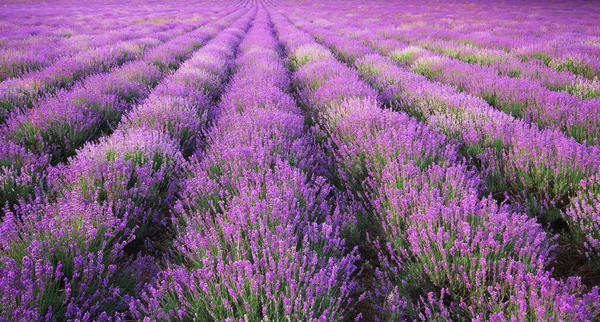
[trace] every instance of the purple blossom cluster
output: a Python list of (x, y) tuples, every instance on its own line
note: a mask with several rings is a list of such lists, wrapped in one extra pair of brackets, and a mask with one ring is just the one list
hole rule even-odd
[(118, 266), (119, 261), (123, 256), (124, 248), (133, 238), (132, 231), (127, 228), (126, 219), (117, 217), (109, 208), (97, 203), (90, 203), (74, 193), (68, 198), (58, 200), (53, 204), (38, 200), (20, 208), (18, 212), (5, 214), (0, 230), (3, 236), (0, 248), (0, 318), (5, 321), (35, 321), (60, 319), (81, 320), (106, 320), (110, 318), (104, 307), (118, 307), (122, 295), (121, 290), (114, 282), (127, 276), (119, 277)]

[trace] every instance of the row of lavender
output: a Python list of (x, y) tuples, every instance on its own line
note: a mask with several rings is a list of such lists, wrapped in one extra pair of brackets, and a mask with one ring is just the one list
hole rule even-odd
[[(291, 65), (297, 68), (295, 80), (300, 96), (326, 137), (328, 147), (336, 161), (338, 177), (355, 200), (363, 200), (364, 212), (377, 218), (381, 227), (380, 237), (372, 230), (373, 248), (379, 252), (379, 265), (376, 275), (380, 283), (374, 295), (383, 301), (382, 319), (398, 320), (414, 318), (428, 319), (531, 320), (592, 320), (598, 313), (598, 289), (584, 295), (576, 277), (563, 282), (555, 280), (544, 270), (554, 246), (551, 239), (535, 221), (506, 207), (498, 207), (492, 199), (478, 197), (483, 180), (460, 161), (459, 151), (452, 141), (404, 114), (380, 109), (377, 103), (378, 94), (359, 78), (359, 74), (336, 60), (327, 48), (317, 45), (312, 37), (298, 30), (283, 18), (275, 25), (290, 55)], [(385, 73), (387, 69), (366, 67), (375, 76)], [(357, 55), (356, 51), (338, 51), (338, 56)], [(387, 83), (397, 78), (386, 78)]]
[(332, 199), (333, 189), (320, 174), (323, 170), (323, 153), (319, 151), (309, 130), (304, 124), (304, 117), (287, 90), (290, 84), (289, 73), (285, 66), (266, 11), (261, 9), (239, 49), (234, 69), (235, 73), (215, 114), (214, 123), (207, 135), (207, 147), (193, 166), (193, 176), (184, 185), (181, 201), (176, 208), (179, 220), (175, 245), (180, 260), (162, 273), (136, 306), (140, 318), (144, 316), (159, 320), (177, 319), (207, 321), (341, 321), (352, 304), (350, 294), (355, 287), (351, 277), (355, 273), (357, 256), (352, 253), (347, 255), (341, 233), (352, 221), (348, 213), (341, 212)]
[[(590, 259), (600, 263), (600, 227), (598, 223), (599, 204), (598, 178), (600, 150), (595, 146), (585, 146), (565, 137), (558, 131), (540, 130), (494, 109), (481, 100), (458, 92), (453, 87), (437, 84), (403, 69), (388, 58), (372, 53), (371, 49), (357, 42), (325, 29), (304, 22), (303, 26), (323, 42), (335, 50), (339, 57), (356, 68), (361, 76), (378, 89), (380, 101), (394, 108), (403, 110), (444, 133), (459, 144), (461, 154), (474, 159), (487, 183), (487, 191), (506, 198), (515, 206), (520, 205), (531, 215), (540, 218), (543, 222), (563, 220), (568, 223), (572, 239), (587, 248)], [(377, 43), (372, 38), (370, 43)]]
[[(156, 259), (150, 255), (159, 256), (170, 240), (171, 211), (178, 189), (189, 165), (181, 152), (199, 135), (198, 117), (207, 109), (208, 99), (203, 97), (203, 84), (215, 80), (216, 75), (197, 75), (196, 71), (205, 65), (214, 66), (210, 48), (240, 33), (239, 28), (246, 28), (253, 14), (246, 9), (240, 9), (206, 26), (203, 39), (185, 50), (191, 51), (236, 19), (234, 26), (224, 31), (154, 90), (146, 102), (137, 106), (111, 136), (83, 147), (66, 165), (50, 169), (48, 184), (50, 192), (46, 197), (23, 203), (5, 214), (0, 227), (4, 237), (0, 246), (0, 295), (0, 318), (26, 321), (47, 320), (118, 320), (128, 317), (128, 301), (156, 271)], [(172, 113), (175, 106), (180, 106), (181, 114)], [(218, 87), (219, 81), (211, 85)]]

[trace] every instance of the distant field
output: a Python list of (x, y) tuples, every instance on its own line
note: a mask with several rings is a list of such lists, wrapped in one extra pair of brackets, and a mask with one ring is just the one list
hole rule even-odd
[(590, 1), (457, 1), (264, 1), (8, 1), (0, 1), (0, 321), (555, 321), (600, 321), (600, 4)]

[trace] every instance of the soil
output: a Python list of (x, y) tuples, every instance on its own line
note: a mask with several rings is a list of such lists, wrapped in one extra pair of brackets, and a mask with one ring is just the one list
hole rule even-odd
[(575, 276), (580, 277), (583, 285), (585, 286), (586, 290), (590, 290), (594, 286), (600, 286), (600, 272), (596, 266), (589, 260), (585, 254), (586, 250), (582, 246), (571, 241), (563, 240), (559, 240), (557, 249), (555, 251), (555, 259), (548, 265), (548, 269), (553, 269), (553, 277), (560, 279), (565, 280), (569, 277)]

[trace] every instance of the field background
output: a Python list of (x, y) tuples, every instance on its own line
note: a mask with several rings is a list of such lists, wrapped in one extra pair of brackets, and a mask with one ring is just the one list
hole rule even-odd
[(0, 321), (600, 321), (600, 5), (592, 1), (301, 1), (244, 0), (234, 1), (0, 1)]

